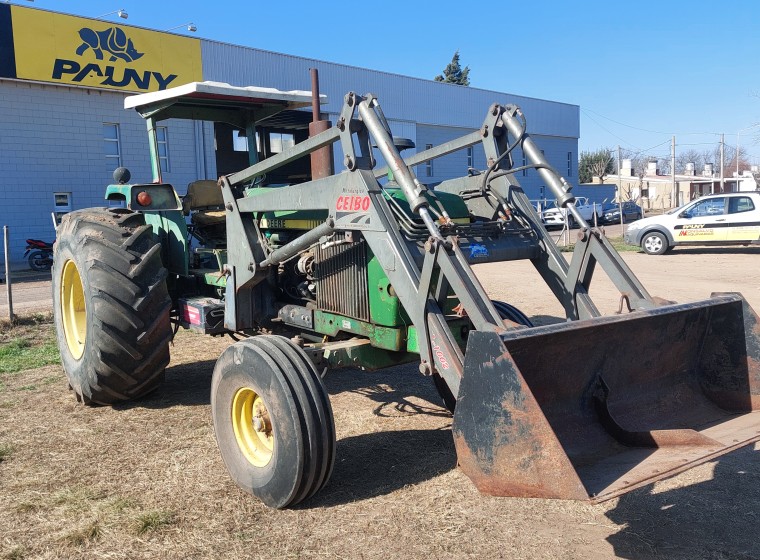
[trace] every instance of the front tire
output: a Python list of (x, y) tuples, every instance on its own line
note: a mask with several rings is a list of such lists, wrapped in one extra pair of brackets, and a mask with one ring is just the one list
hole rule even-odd
[(669, 249), (669, 245), (666, 236), (659, 232), (649, 232), (644, 235), (641, 242), (641, 246), (645, 253), (652, 255), (662, 255)]
[(316, 369), (301, 348), (281, 336), (261, 335), (237, 342), (222, 353), (215, 366), (211, 387), (211, 408), (216, 439), (223, 460), (231, 476), (238, 486), (262, 500), (268, 506), (279, 509), (295, 505), (313, 495), (327, 483), (333, 468), (335, 452), (335, 425), (327, 391)]
[(528, 316), (516, 307), (506, 302), (496, 300), (492, 300), (492, 303), (499, 314), (502, 320), (508, 320), (526, 327), (533, 327), (534, 325)]
[(167, 274), (161, 259), (161, 246), (155, 242), (151, 227), (145, 224), (143, 215), (129, 210), (97, 208), (73, 212), (66, 215), (59, 226), (53, 266), (53, 297), (56, 332), (63, 366), (70, 385), (82, 403), (107, 405), (139, 397), (155, 389), (162, 381), (165, 368), (169, 362), (170, 320), (169, 316), (171, 304), (165, 280)]

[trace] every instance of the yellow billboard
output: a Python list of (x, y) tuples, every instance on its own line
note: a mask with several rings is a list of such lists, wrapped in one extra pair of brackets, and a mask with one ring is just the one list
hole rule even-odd
[(146, 30), (105, 21), (84, 18), (10, 5), (16, 78), (84, 86), (143, 92), (155, 91), (189, 82), (202, 80), (202, 69), (200, 40), (161, 32)]

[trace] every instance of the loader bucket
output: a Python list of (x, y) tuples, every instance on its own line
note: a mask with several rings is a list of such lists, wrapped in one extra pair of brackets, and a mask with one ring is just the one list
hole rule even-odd
[(597, 503), (688, 469), (760, 439), (760, 321), (745, 300), (739, 294), (714, 294), (711, 299), (689, 304), (671, 305), (622, 315), (512, 331), (504, 335), (479, 331), (470, 333), (452, 430), (460, 466), (483, 493), (495, 495), (589, 500)]

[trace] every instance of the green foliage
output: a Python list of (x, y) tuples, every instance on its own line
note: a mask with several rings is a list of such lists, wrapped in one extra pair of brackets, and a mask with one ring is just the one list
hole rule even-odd
[(41, 367), (46, 365), (60, 363), (60, 357), (55, 340), (49, 339), (41, 341), (23, 337), (11, 339), (8, 343), (0, 344), (0, 374), (14, 373), (23, 370)]
[[(617, 252), (636, 252), (640, 251), (640, 247), (637, 245), (630, 245), (625, 243), (623, 237), (618, 237), (608, 238), (608, 240)], [(558, 247), (561, 252), (573, 252), (575, 248), (575, 243)]]
[(434, 80), (439, 82), (452, 83), (466, 86), (470, 86), (469, 75), (469, 65), (461, 69), (459, 51), (456, 51), (452, 58), (451, 62), (447, 65), (442, 74), (437, 75)]
[(603, 178), (614, 171), (612, 150), (608, 148), (604, 148), (594, 151), (585, 151), (580, 154), (578, 169), (578, 177), (579, 183), (590, 183), (594, 177), (598, 177)]

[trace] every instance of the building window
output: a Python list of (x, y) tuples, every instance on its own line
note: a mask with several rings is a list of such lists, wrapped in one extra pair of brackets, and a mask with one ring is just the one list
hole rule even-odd
[(115, 123), (103, 123), (103, 130), (104, 148), (107, 161), (115, 168), (120, 167), (121, 165), (121, 153), (120, 142), (119, 125)]
[[(433, 162), (432, 160), (425, 162), (425, 166), (426, 176), (428, 177), (432, 177), (434, 172), (433, 167)], [(425, 149), (428, 150), (433, 148), (433, 144), (426, 144), (426, 145)]]
[(471, 146), (467, 148), (467, 169), (474, 168), (474, 150), (472, 146)]
[(295, 142), (293, 134), (285, 133), (273, 133), (275, 132), (269, 134), (270, 146), (270, 152), (273, 154), (282, 152), (295, 146)]
[(168, 131), (167, 127), (156, 127), (156, 135), (158, 152), (160, 168), (162, 172), (170, 172), (168, 149)]
[(72, 192), (53, 192), (54, 202), (54, 208), (53, 213), (56, 225), (56, 226), (60, 225), (61, 220), (64, 215), (72, 210)]
[(572, 177), (572, 152), (568, 152), (567, 155), (567, 178)]

